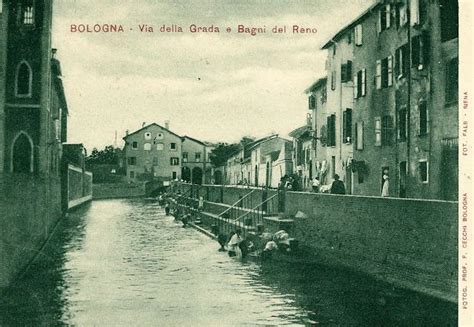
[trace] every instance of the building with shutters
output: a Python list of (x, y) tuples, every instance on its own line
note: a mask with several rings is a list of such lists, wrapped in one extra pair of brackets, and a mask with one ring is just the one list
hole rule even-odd
[[(338, 49), (343, 45), (350, 48), (352, 82), (346, 82), (346, 86), (353, 89), (352, 103), (337, 107), (331, 99), (332, 92), (328, 90), (327, 110), (351, 108), (342, 119), (338, 119), (338, 112), (328, 113), (336, 117), (336, 149), (338, 145), (337, 131), (341, 132), (343, 140), (351, 140), (353, 151), (352, 159), (346, 163), (346, 182), (352, 180), (351, 190), (354, 194), (380, 196), (384, 180), (383, 175), (389, 175), (389, 196), (401, 197), (441, 199), (457, 199), (458, 166), (457, 162), (458, 106), (458, 7), (456, 0), (403, 0), (399, 1), (379, 1), (348, 25), (339, 31), (323, 48), (328, 49), (328, 58), (336, 57)], [(328, 145), (333, 146), (333, 121), (328, 117)], [(339, 86), (345, 90), (342, 78), (340, 83), (331, 83), (331, 90), (335, 91)], [(329, 65), (327, 72), (329, 78), (333, 75), (334, 65)], [(348, 174), (352, 174), (352, 179), (347, 178)]]
[(153, 123), (143, 127), (132, 133), (128, 133), (123, 139), (125, 143), (123, 151), (127, 178), (127, 182), (148, 181), (152, 180), (163, 181), (180, 180), (182, 169), (182, 137), (169, 130), (169, 124), (163, 127), (155, 123)]
[[(322, 49), (327, 50), (326, 70), (327, 76), (325, 106), (325, 117), (320, 117), (324, 123), (319, 131), (325, 131), (325, 142), (319, 144), (325, 147), (325, 155), (326, 169), (325, 182), (328, 184), (332, 183), (334, 175), (338, 174), (340, 178), (345, 184), (347, 193), (352, 193), (352, 175), (349, 165), (353, 157), (352, 114), (354, 109), (353, 92), (360, 92), (360, 94), (365, 94), (366, 86), (366, 78), (364, 70), (354, 70), (353, 59), (354, 46), (356, 47), (361, 43), (362, 31), (358, 29), (355, 32), (351, 31), (343, 30), (336, 35), (323, 45)], [(356, 76), (355, 80), (352, 76)]]

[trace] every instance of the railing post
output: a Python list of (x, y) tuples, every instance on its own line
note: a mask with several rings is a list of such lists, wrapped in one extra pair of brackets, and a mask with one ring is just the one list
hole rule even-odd
[(281, 214), (285, 212), (286, 192), (286, 189), (283, 187), (278, 189), (278, 214), (279, 212)]
[(267, 212), (267, 202), (266, 202), (268, 194), (268, 190), (267, 187), (266, 187), (262, 189), (262, 208), (261, 206), (262, 213), (263, 215), (263, 211)]

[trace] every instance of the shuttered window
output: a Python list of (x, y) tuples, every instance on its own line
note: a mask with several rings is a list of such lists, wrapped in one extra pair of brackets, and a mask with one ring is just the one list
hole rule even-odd
[(343, 113), (343, 142), (349, 145), (352, 141), (352, 109), (347, 108)]

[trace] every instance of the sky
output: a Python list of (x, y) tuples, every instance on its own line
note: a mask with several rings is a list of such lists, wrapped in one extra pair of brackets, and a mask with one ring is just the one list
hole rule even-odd
[[(134, 0), (55, 0), (53, 19), (53, 47), (58, 48), (69, 111), (68, 143), (83, 143), (89, 150), (114, 144), (116, 132), (119, 146), (123, 144), (122, 138), (127, 130), (133, 132), (145, 124), (156, 123), (162, 125), (169, 119), (171, 130), (180, 135), (187, 135), (208, 142), (236, 142), (243, 136), (263, 137), (275, 132), (286, 138), (290, 131), (304, 124), (307, 112), (307, 96), (304, 92), (313, 82), (324, 75), (326, 52), (319, 49), (328, 39), (372, 4), (373, 0), (245, 1), (215, 0), (184, 1)], [(71, 24), (122, 24), (124, 33), (85, 33), (71, 32)], [(236, 32), (239, 24), (249, 27), (266, 27), (266, 32), (255, 36)], [(221, 33), (191, 33), (188, 28), (192, 24), (205, 27), (218, 27)], [(295, 25), (316, 29), (316, 34), (293, 34), (291, 27)], [(184, 33), (159, 32), (162, 25), (181, 27)], [(287, 34), (275, 34), (270, 31), (276, 26), (287, 26)], [(143, 24), (153, 27), (154, 33), (140, 32), (138, 27)]]

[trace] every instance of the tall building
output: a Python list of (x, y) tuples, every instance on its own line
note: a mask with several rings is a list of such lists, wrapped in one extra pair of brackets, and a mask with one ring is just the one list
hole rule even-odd
[(52, 0), (0, 0), (0, 210), (2, 217), (0, 229), (5, 230), (0, 237), (0, 243), (8, 246), (0, 246), (0, 255), (2, 262), (0, 269), (0, 287), (7, 285), (16, 273), (22, 269), (35, 254), (35, 249), (45, 241), (51, 232), (55, 223), (61, 216), (62, 205), (61, 200), (61, 176), (62, 142), (66, 142), (67, 117), (68, 109), (64, 92), (60, 63), (56, 57), (56, 51), (51, 48)]
[(354, 194), (380, 196), (383, 184), (388, 180), (389, 196), (417, 198), (445, 199), (452, 200), (457, 199), (458, 105), (458, 5), (456, 0), (380, 0), (334, 35), (322, 48), (328, 50), (327, 76), (328, 92), (326, 107), (327, 119), (316, 114), (316, 120), (326, 122), (320, 129), (318, 140), (326, 139), (325, 156), (331, 173), (343, 174), (347, 190)]
[(182, 163), (182, 137), (169, 130), (169, 126), (163, 127), (155, 123), (152, 123), (132, 133), (128, 134), (123, 138), (125, 142), (124, 151), (123, 150), (127, 177), (128, 182), (145, 181), (154, 179), (160, 181), (165, 181), (181, 179)]
[(56, 50), (51, 48), (52, 1), (30, 1), (10, 0), (3, 2), (0, 18), (0, 23), (2, 27), (0, 31), (0, 66), (0, 85), (0, 122), (2, 133), (0, 140), (1, 157), (0, 171), (11, 173), (24, 173), (45, 176), (59, 176), (62, 142), (66, 142), (67, 118), (68, 109), (65, 97), (60, 64), (56, 57)]

